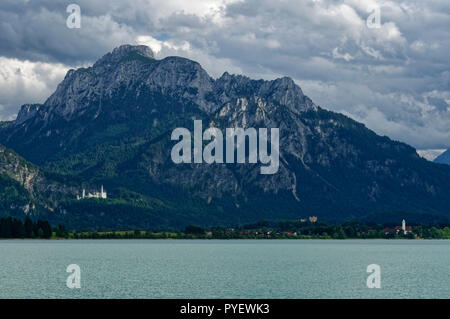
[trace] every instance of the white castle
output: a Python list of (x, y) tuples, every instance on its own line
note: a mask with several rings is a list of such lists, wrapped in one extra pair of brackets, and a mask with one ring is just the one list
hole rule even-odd
[(88, 198), (98, 198), (105, 199), (107, 198), (107, 194), (104, 190), (102, 184), (100, 192), (88, 193), (86, 196), (86, 192), (84, 188), (82, 190), (82, 196), (77, 195), (77, 200)]

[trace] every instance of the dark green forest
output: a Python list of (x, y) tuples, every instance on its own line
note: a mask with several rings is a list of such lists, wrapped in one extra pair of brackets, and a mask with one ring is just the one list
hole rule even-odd
[(53, 236), (59, 238), (68, 238), (68, 233), (63, 226), (59, 226), (52, 229), (48, 221), (44, 221), (40, 220), (36, 221), (33, 221), (29, 218), (27, 218), (23, 221), (12, 217), (6, 218), (0, 218), (0, 238), (27, 238), (48, 239)]

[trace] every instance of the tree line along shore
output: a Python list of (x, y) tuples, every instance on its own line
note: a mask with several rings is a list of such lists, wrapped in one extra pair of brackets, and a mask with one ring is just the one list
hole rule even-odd
[(5, 239), (450, 239), (450, 226), (443, 224), (416, 224), (409, 226), (407, 231), (392, 223), (380, 224), (371, 223), (349, 222), (337, 225), (332, 225), (322, 222), (313, 222), (285, 221), (272, 224), (266, 221), (249, 224), (238, 227), (214, 227), (207, 229), (194, 225), (190, 225), (181, 230), (165, 231), (143, 230), (138, 229), (117, 231), (69, 231), (63, 225), (51, 226), (48, 221), (40, 220), (35, 221), (28, 217), (23, 220), (10, 217), (0, 219), (0, 238)]

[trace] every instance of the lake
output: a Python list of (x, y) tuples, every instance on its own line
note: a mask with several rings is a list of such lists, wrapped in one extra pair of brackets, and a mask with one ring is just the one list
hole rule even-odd
[[(0, 240), (0, 298), (450, 298), (450, 241), (437, 240), (236, 240), (65, 240)], [(66, 269), (71, 263), (80, 266), (81, 289), (68, 289), (66, 282), (68, 275)], [(366, 282), (368, 275), (367, 266), (371, 264), (379, 264), (381, 272), (381, 288), (368, 289)]]

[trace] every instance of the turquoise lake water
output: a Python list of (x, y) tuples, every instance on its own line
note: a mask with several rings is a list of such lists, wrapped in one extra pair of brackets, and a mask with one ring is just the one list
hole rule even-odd
[[(0, 298), (450, 298), (450, 241), (388, 240), (236, 240), (229, 241), (209, 240), (69, 240), (61, 241), (27, 240), (0, 240)], [(66, 286), (67, 273), (66, 268), (70, 263), (79, 265), (81, 272), (81, 289), (71, 289)], [(369, 264), (378, 264), (381, 269), (381, 288), (369, 289), (365, 283), (369, 274), (365, 271)]]

